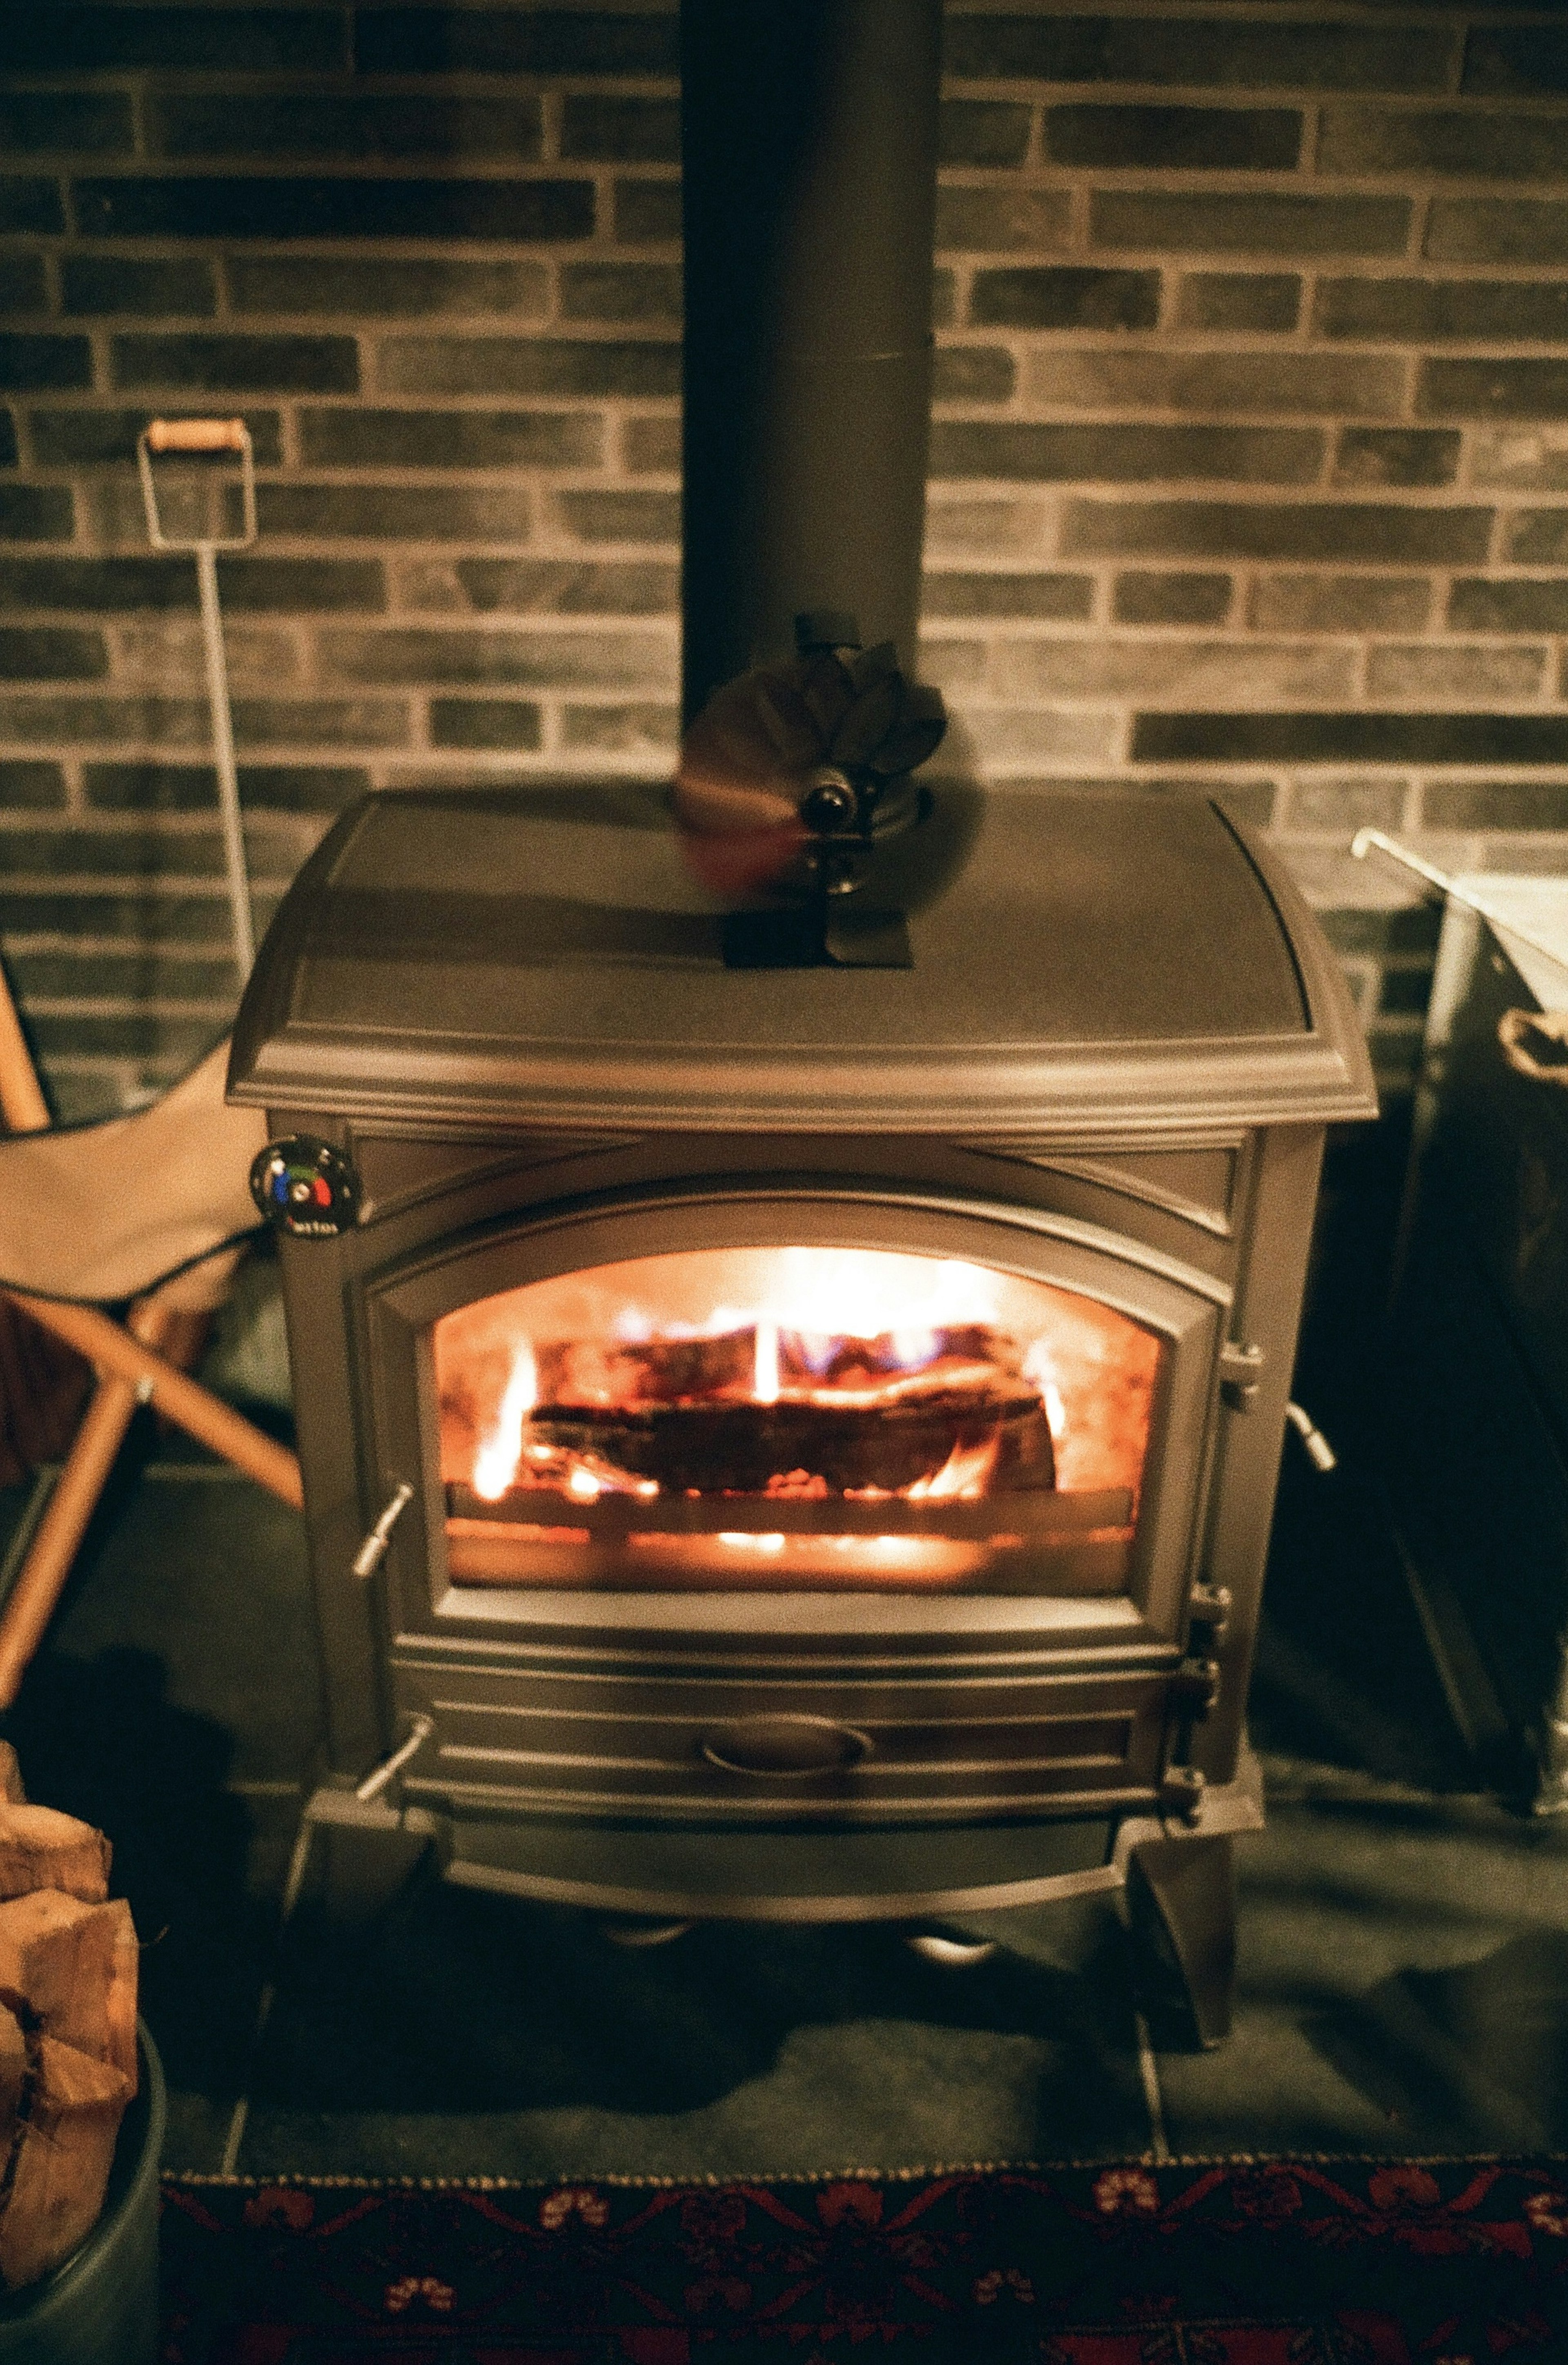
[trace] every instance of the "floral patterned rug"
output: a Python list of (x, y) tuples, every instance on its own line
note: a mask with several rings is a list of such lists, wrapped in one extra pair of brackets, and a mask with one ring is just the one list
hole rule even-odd
[(164, 2365), (728, 2365), (771, 2357), (802, 2365), (862, 2356), (1068, 2365), (1534, 2365), (1568, 2358), (1568, 2160), (1307, 2160), (1007, 2168), (702, 2186), (605, 2180), (562, 2185), (169, 2179), (163, 2195)]

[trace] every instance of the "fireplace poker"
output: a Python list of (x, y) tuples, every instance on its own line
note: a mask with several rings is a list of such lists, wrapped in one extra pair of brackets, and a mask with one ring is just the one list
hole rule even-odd
[[(138, 439), (138, 464), (150, 541), (157, 550), (192, 553), (196, 555), (215, 763), (218, 774), (234, 958), (242, 987), (254, 961), (254, 931), (245, 853), (216, 565), (217, 553), (249, 546), (257, 533), (253, 453), (250, 433), (242, 419), (151, 420)], [(154, 454), (214, 458), (229, 454), (239, 456), (242, 528), (238, 534), (175, 535), (164, 531), (152, 464)]]

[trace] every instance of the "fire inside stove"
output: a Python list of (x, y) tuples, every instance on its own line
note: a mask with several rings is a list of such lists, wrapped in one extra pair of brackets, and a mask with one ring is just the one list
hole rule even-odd
[(1155, 1334), (1098, 1300), (1047, 1283), (956, 1261), (877, 1250), (792, 1248), (695, 1250), (586, 1269), (472, 1302), (438, 1321), (433, 1338), (449, 1578), (454, 1585), (863, 1591), (1119, 1592), (1128, 1577), (1161, 1351)]

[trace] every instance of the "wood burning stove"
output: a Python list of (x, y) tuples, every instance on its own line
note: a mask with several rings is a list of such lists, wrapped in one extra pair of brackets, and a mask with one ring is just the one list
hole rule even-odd
[(1160, 1908), (1211, 2041), (1228, 2015), (1232, 1835), (1260, 1821), (1242, 1717), (1325, 1125), (1374, 1111), (1365, 1052), (1334, 960), (1289, 880), (1210, 802), (1128, 790), (991, 794), (943, 893), (910, 903), (910, 969), (727, 969), (719, 912), (688, 875), (655, 789), (581, 783), (519, 790), (377, 794), (347, 813), (296, 881), (265, 942), (235, 1030), (230, 1093), (266, 1109), (278, 1147), (258, 1177), (277, 1213), (326, 1691), (326, 1763), (312, 1807), (342, 1862), (432, 1841), (452, 1880), (632, 1915), (916, 1919), (1118, 1885)]

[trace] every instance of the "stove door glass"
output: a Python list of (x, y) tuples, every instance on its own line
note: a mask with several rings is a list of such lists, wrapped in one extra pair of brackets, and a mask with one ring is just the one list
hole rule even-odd
[(1127, 1585), (1163, 1347), (1157, 1334), (1090, 1295), (954, 1259), (869, 1250), (776, 1247), (699, 1250), (591, 1267), (476, 1300), (441, 1317), (432, 1330), (450, 1582), (459, 1586), (798, 1591), (1120, 1593)]

